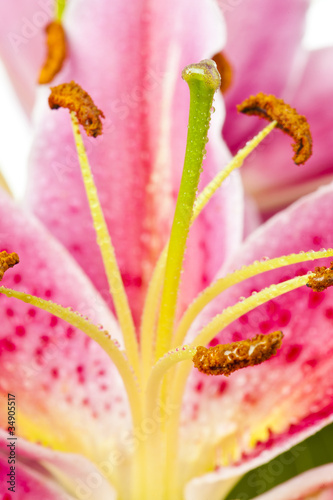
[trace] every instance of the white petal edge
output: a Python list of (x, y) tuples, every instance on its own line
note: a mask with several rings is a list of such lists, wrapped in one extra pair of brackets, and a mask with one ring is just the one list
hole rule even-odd
[(303, 473), (296, 477), (257, 497), (253, 500), (300, 500), (303, 495), (305, 499), (307, 495), (315, 493), (323, 486), (333, 486), (333, 463), (329, 463), (329, 464), (312, 469)]

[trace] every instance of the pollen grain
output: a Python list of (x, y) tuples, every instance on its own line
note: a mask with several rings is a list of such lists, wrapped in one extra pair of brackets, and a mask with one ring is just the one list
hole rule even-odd
[(224, 52), (217, 52), (212, 59), (214, 60), (217, 66), (219, 72), (221, 76), (221, 81), (220, 90), (222, 94), (225, 94), (231, 86), (233, 82), (233, 68), (229, 60), (226, 56)]
[(46, 84), (51, 82), (61, 69), (66, 58), (67, 54), (67, 47), (65, 31), (60, 21), (53, 21), (47, 25), (45, 29), (47, 37), (46, 39), (47, 51), (46, 59), (39, 75), (38, 84)]
[(89, 94), (81, 88), (78, 84), (73, 81), (72, 82), (59, 85), (55, 87), (51, 87), (51, 93), (49, 97), (49, 105), (51, 109), (57, 109), (60, 107), (66, 108), (75, 113), (79, 122), (84, 128), (88, 136), (96, 137), (102, 134), (102, 123), (100, 117), (105, 118), (103, 112), (97, 108)]
[(277, 350), (281, 347), (283, 335), (281, 331), (277, 331), (266, 335), (258, 334), (254, 338), (208, 348), (199, 345), (193, 358), (194, 366), (200, 371), (208, 375), (222, 375), (229, 376), (232, 372), (245, 367), (257, 365), (269, 359), (276, 354)]
[(308, 122), (304, 116), (298, 114), (296, 110), (282, 100), (277, 98), (273, 95), (268, 95), (260, 93), (255, 96), (251, 96), (242, 103), (236, 107), (239, 112), (249, 115), (255, 115), (268, 120), (277, 122), (276, 127), (292, 137), (295, 142), (292, 146), (295, 153), (293, 159), (296, 165), (303, 164), (308, 160), (312, 153), (312, 138)]
[(333, 262), (331, 262), (331, 266), (328, 268), (324, 266), (320, 267), (315, 267), (314, 275), (310, 276), (307, 286), (311, 288), (314, 292), (320, 292), (325, 290), (329, 287), (333, 285)]
[(15, 253), (8, 254), (6, 251), (2, 251), (1, 253), (0, 251), (0, 281), (2, 280), (5, 272), (10, 268), (14, 267), (15, 265), (19, 263), (19, 258), (17, 254)]

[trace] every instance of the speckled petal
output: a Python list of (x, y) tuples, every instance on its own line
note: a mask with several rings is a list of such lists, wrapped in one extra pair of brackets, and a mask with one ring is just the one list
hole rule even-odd
[[(8, 491), (8, 497), (4, 496), (0, 500), (24, 500), (33, 496), (33, 500), (68, 500), (88, 497), (92, 500), (116, 500), (116, 495), (105, 474), (106, 468), (102, 469), (104, 473), (98, 470), (96, 466), (83, 457), (74, 454), (55, 452), (48, 448), (28, 443), (25, 439), (17, 438), (12, 452), (15, 456), (15, 496)], [(10, 464), (8, 464), (8, 443), (14, 442), (4, 431), (0, 430), (0, 483), (3, 493), (10, 485), (6, 484), (8, 479), (7, 475), (10, 471)]]
[[(117, 428), (126, 426), (127, 402), (119, 376), (112, 363), (102, 349), (80, 331), (51, 315), (15, 299), (0, 295), (1, 332), (0, 337), (0, 356), (1, 362), (0, 389), (2, 394), (14, 394), (17, 400), (18, 434), (60, 450), (68, 450), (96, 458), (112, 445)], [(113, 336), (121, 341), (118, 328), (108, 308), (79, 267), (69, 255), (37, 221), (24, 215), (5, 195), (1, 194), (0, 203), (0, 250), (15, 251), (20, 255), (20, 263), (13, 269), (8, 270), (2, 281), (3, 285), (59, 303), (66, 307), (71, 307), (90, 318), (96, 324), (101, 323)], [(1, 404), (0, 425), (6, 427), (7, 417), (6, 406)]]
[[(258, 333), (265, 333), (282, 330), (284, 334), (282, 346), (275, 357), (259, 366), (245, 369), (233, 374), (229, 378), (219, 377), (207, 377), (194, 371), (188, 387), (187, 404), (184, 409), (185, 435), (193, 435), (194, 429), (199, 426), (205, 446), (216, 446), (217, 464), (243, 463), (247, 464), (267, 451), (265, 460), (269, 460), (282, 449), (286, 449), (312, 434), (333, 420), (333, 380), (332, 375), (333, 349), (332, 326), (333, 310), (332, 305), (333, 293), (332, 289), (317, 294), (305, 286), (267, 303), (244, 315), (234, 322), (212, 341), (212, 345), (249, 338)], [(333, 184), (303, 199), (262, 226), (251, 235), (230, 264), (226, 272), (261, 259), (271, 258), (299, 251), (333, 247), (332, 224)], [(250, 279), (222, 294), (202, 316), (197, 328), (228, 306), (259, 291), (265, 287), (305, 273), (317, 265), (329, 265), (330, 259), (285, 267), (280, 270), (268, 272)]]
[[(69, 42), (69, 58), (67, 66), (57, 77), (56, 82), (75, 80), (88, 91), (105, 114), (104, 136), (86, 141), (87, 150), (125, 284), (136, 319), (139, 320), (143, 298), (154, 263), (166, 239), (170, 227), (184, 159), (189, 101), (187, 84), (181, 80), (181, 70), (186, 65), (211, 56), (223, 46), (225, 33), (224, 24), (217, 6), (209, 0), (194, 3), (189, 0), (165, 2), (126, 2), (102, 0), (97, 3), (81, 0), (72, 0), (66, 12), (64, 23), (67, 30)], [(95, 238), (77, 161), (68, 112), (63, 110), (53, 111), (46, 109), (46, 96), (43, 92), (39, 99), (40, 110), (32, 156), (28, 203), (35, 213), (65, 246), (87, 272), (99, 290), (104, 291), (107, 285)], [(225, 257), (240, 239), (242, 216), (240, 185), (236, 178), (225, 190), (221, 191), (193, 230), (193, 252), (190, 261), (191, 287), (186, 287), (193, 296), (216, 271)], [(212, 131), (205, 164), (204, 183), (226, 164), (228, 152), (220, 137), (223, 116), (222, 103), (218, 97), (214, 118), (220, 130)], [(236, 207), (233, 217), (233, 236), (229, 237), (228, 228), (231, 224), (226, 215), (231, 204)], [(94, 269), (88, 264), (93, 255)]]

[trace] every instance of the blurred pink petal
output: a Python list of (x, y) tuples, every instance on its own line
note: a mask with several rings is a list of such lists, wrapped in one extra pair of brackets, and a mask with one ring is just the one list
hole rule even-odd
[(45, 0), (17, 0), (11, 3), (1, 2), (0, 7), (0, 55), (5, 64), (14, 87), (26, 112), (30, 115), (34, 103), (38, 74), (44, 59), (46, 50), (44, 30), (49, 21), (54, 15), (55, 8), (53, 1)]
[(227, 110), (227, 114), (223, 131), (223, 135), (232, 152), (236, 152), (260, 127), (256, 121), (238, 115), (236, 105), (240, 103), (250, 95), (260, 92), (277, 95), (279, 98), (286, 85), (289, 74), (301, 51), (300, 45), (305, 23), (305, 16), (309, 4), (309, 0), (283, 0), (278, 1), (252, 0), (244, 0), (233, 6), (223, 0), (219, 0), (220, 6), (225, 15), (227, 27), (227, 41), (225, 52), (234, 69), (233, 84), (225, 96)]
[[(62, 453), (28, 442), (18, 437), (11, 451), (15, 454), (15, 498), (24, 500), (33, 494), (34, 500), (46, 500), (50, 499), (65, 500), (83, 497), (89, 495), (90, 500), (116, 500), (115, 493), (106, 476), (105, 468), (100, 471), (90, 462), (81, 456), (70, 453)], [(5, 485), (8, 478), (2, 472), (11, 470), (8, 461), (8, 443), (13, 442), (5, 431), (0, 430), (0, 464), (6, 458), (0, 469), (0, 484)], [(65, 484), (70, 487), (75, 498), (67, 493), (54, 480), (54, 476), (48, 471), (54, 472), (67, 480)], [(8, 500), (13, 497), (8, 496)]]
[(290, 138), (282, 134), (278, 131), (274, 131), (268, 142), (261, 145), (253, 156), (249, 158), (244, 167), (244, 179), (247, 190), (255, 196), (263, 211), (267, 212), (276, 210), (288, 204), (295, 199), (315, 189), (317, 183), (328, 183), (332, 178), (332, 161), (330, 151), (330, 145), (333, 139), (333, 134), (331, 125), (333, 117), (331, 102), (333, 97), (332, 83), (333, 71), (332, 57), (333, 49), (330, 47), (318, 50), (309, 53), (305, 67), (297, 86), (293, 91), (288, 93), (288, 99), (300, 114), (304, 114), (309, 122), (313, 139), (313, 155), (304, 166), (297, 166), (293, 164), (290, 147), (289, 148)]

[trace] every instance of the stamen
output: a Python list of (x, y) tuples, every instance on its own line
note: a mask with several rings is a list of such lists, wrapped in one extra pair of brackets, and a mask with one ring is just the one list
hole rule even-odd
[(55, 15), (58, 20), (61, 20), (66, 6), (66, 0), (56, 0), (55, 9)]
[(47, 46), (47, 56), (39, 76), (38, 83), (43, 84), (50, 83), (56, 75), (60, 72), (67, 55), (67, 45), (65, 32), (60, 20), (55, 20), (48, 24), (45, 29), (47, 36), (46, 42)]
[(214, 95), (220, 84), (220, 76), (213, 61), (207, 60), (188, 66), (183, 70), (182, 77), (188, 83), (190, 91), (190, 105), (187, 144), (182, 178), (170, 238), (162, 298), (159, 322), (157, 331), (156, 360), (167, 351), (170, 344), (173, 328), (183, 261), (189, 229), (191, 224), (194, 203), (198, 186), (207, 140), (207, 136), (210, 122), (211, 110)]
[(19, 258), (17, 254), (15, 253), (8, 254), (6, 251), (2, 251), (1, 253), (0, 251), (0, 281), (2, 280), (5, 272), (10, 268), (14, 267), (15, 265), (19, 263)]
[(235, 371), (245, 367), (257, 365), (269, 359), (276, 354), (277, 350), (281, 347), (283, 335), (281, 331), (277, 331), (266, 335), (258, 334), (254, 338), (208, 348), (199, 345), (193, 358), (194, 366), (200, 371), (208, 375), (223, 375), (228, 376)]
[(224, 95), (231, 86), (233, 82), (233, 68), (229, 60), (224, 52), (219, 52), (211, 58), (213, 59), (217, 66), (217, 68), (221, 76), (221, 81), (220, 90)]
[(57, 109), (60, 107), (66, 108), (75, 113), (76, 116), (79, 122), (84, 128), (88, 136), (96, 137), (102, 134), (102, 123), (100, 117), (105, 118), (103, 112), (97, 108), (89, 94), (81, 88), (78, 84), (73, 81), (51, 88), (51, 93), (49, 97), (49, 105), (51, 109)]
[(316, 267), (314, 271), (315, 274), (310, 276), (307, 286), (311, 288), (314, 292), (321, 292), (327, 289), (328, 287), (333, 286), (333, 262), (331, 262), (330, 269), (324, 266), (320, 267)]
[[(122, 330), (128, 358), (136, 374), (140, 377), (139, 358), (139, 353), (134, 324), (131, 312), (112, 243), (99, 199), (79, 127), (80, 117), (93, 116), (94, 123), (89, 123), (87, 133), (94, 136), (102, 131), (99, 115), (104, 116), (102, 112), (95, 105), (91, 98), (83, 89), (73, 82), (69, 84), (64, 84), (52, 89), (52, 93), (49, 99), (51, 109), (57, 109), (60, 105), (70, 109), (74, 136), (84, 183), (98, 243), (101, 253), (105, 270), (118, 319)], [(69, 93), (73, 90), (74, 96)]]
[(219, 295), (224, 291), (234, 285), (265, 272), (280, 268), (297, 263), (333, 256), (333, 249), (329, 249), (316, 252), (304, 252), (297, 254), (293, 254), (263, 261), (258, 261), (243, 267), (224, 277), (217, 280), (205, 289), (197, 296), (184, 313), (178, 325), (174, 336), (173, 345), (176, 346), (182, 344), (188, 331), (195, 319), (204, 308)]
[(282, 100), (277, 98), (273, 95), (268, 95), (260, 93), (255, 96), (251, 96), (242, 103), (237, 106), (238, 111), (250, 115), (255, 115), (270, 121), (276, 120), (278, 128), (293, 138), (295, 142), (292, 146), (295, 153), (293, 160), (297, 165), (305, 163), (312, 153), (312, 139), (309, 125), (305, 117), (298, 114), (296, 110)]

